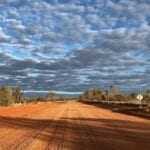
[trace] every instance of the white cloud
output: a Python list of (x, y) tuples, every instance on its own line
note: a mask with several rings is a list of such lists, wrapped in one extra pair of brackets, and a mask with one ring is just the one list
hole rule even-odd
[(0, 28), (0, 43), (6, 42), (4, 43), (9, 42), (10, 42), (11, 39), (10, 36), (8, 36), (4, 33), (2, 28)]
[[(0, 68), (0, 75), (9, 76), (9, 78), (5, 79), (6, 83), (17, 82), (22, 86), (26, 88), (29, 87), (34, 89), (47, 88), (51, 87), (54, 89), (61, 90), (61, 88), (72, 91), (84, 90), (88, 87), (100, 86), (104, 87), (114, 82), (120, 85), (124, 84), (126, 88), (128, 81), (134, 85), (136, 84), (133, 78), (137, 78), (139, 85), (143, 86), (148, 79), (147, 73), (149, 62), (148, 62), (150, 42), (150, 29), (148, 17), (150, 16), (149, 10), (150, 8), (149, 1), (141, 1), (135, 0), (131, 2), (130, 0), (121, 0), (117, 2), (113, 0), (101, 1), (97, 0), (97, 1), (88, 0), (84, 2), (80, 0), (75, 1), (63, 2), (57, 1), (48, 3), (47, 1), (41, 0), (34, 1), (34, 0), (21, 1), (17, 0), (6, 0), (4, 1), (0, 1), (2, 11), (0, 13), (0, 24), (2, 27), (0, 30), (0, 43), (2, 43), (0, 48), (1, 56), (0, 61), (3, 65)], [(28, 76), (28, 70), (32, 71), (40, 75), (33, 77)], [(42, 80), (46, 81), (41, 85), (38, 83)], [(139, 75), (138, 68), (144, 75)], [(5, 82), (0, 81), (0, 85)], [(12, 72), (9, 71), (13, 68)]]

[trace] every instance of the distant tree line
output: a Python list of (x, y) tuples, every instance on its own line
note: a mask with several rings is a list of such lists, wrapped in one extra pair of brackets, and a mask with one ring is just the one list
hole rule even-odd
[[(107, 101), (122, 102), (126, 102), (137, 101), (136, 97), (137, 95), (137, 93), (133, 93), (127, 94), (118, 93), (118, 91), (117, 87), (113, 85), (113, 86), (108, 87), (110, 88), (109, 91), (104, 91), (100, 89), (96, 88), (94, 89), (90, 89), (81, 94), (79, 98), (80, 101), (89, 101), (96, 102)], [(45, 102), (52, 101), (56, 100), (56, 94), (52, 92), (50, 92), (44, 97), (35, 97), (29, 98), (23, 97), (23, 95), (22, 91), (20, 87), (0, 87), (0, 106), (6, 106), (19, 103), (30, 103)], [(146, 90), (145, 92), (142, 92), (143, 98), (142, 102), (150, 103), (150, 90)], [(65, 98), (60, 98), (60, 100), (63, 100)]]
[[(79, 100), (82, 101), (84, 101), (99, 102), (104, 101), (125, 102), (137, 101), (136, 95), (137, 97), (138, 93), (133, 93), (127, 94), (119, 93), (116, 86), (110, 86), (110, 90), (108, 91), (104, 91), (100, 89), (96, 88), (98, 89), (90, 89), (86, 91), (82, 94), (80, 95)], [(146, 90), (145, 92), (142, 92), (143, 98), (142, 102), (149, 103), (150, 103), (150, 90)]]
[(51, 92), (50, 92), (44, 97), (32, 97), (26, 98), (28, 97), (23, 97), (23, 93), (20, 87), (0, 87), (0, 106), (6, 106), (14, 104), (23, 103), (31, 103), (44, 102), (53, 101), (55, 96), (55, 93)]

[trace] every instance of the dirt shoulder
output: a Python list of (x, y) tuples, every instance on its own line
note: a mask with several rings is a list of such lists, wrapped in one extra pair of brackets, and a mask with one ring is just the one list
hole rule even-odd
[(149, 108), (147, 104), (144, 104), (140, 105), (142, 104), (127, 103), (107, 102), (83, 102), (81, 103), (97, 106), (95, 107), (104, 108), (110, 110), (113, 112), (116, 112), (130, 115), (137, 116), (143, 118), (150, 119), (150, 105)]

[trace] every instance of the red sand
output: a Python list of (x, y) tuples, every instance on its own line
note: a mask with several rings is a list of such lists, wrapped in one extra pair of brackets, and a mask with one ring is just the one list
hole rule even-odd
[(136, 117), (111, 112), (111, 111), (84, 104), (77, 102), (63, 102), (61, 103), (50, 103), (32, 104), (24, 106), (16, 106), (12, 107), (0, 108), (0, 149), (5, 150), (41, 150), (48, 149), (53, 150), (57, 149), (72, 150), (137, 150), (150, 150), (150, 120), (143, 119)]

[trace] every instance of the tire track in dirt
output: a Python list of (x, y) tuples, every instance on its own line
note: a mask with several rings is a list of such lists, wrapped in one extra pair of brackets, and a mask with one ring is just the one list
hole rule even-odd
[[(101, 140), (99, 140), (95, 138), (97, 141), (97, 143), (101, 143), (102, 144), (98, 146), (100, 147), (101, 145), (102, 149), (108, 149), (109, 147), (106, 140), (109, 139), (110, 143), (115, 143), (113, 144), (112, 145), (112, 149), (124, 149), (126, 150), (126, 146), (124, 145), (130, 145), (131, 149), (135, 149), (135, 148), (140, 150), (149, 149), (150, 145), (149, 140), (150, 142), (150, 124), (149, 120), (147, 120), (135, 117), (122, 114), (114, 113), (110, 111), (92, 106), (81, 105), (82, 109), (81, 109), (83, 114), (86, 114), (83, 118), (85, 121), (89, 126), (93, 132), (97, 132), (100, 136), (101, 134)], [(144, 133), (144, 135), (138, 132), (139, 131), (135, 128), (142, 128), (145, 130), (146, 127), (146, 129), (148, 133)], [(115, 142), (115, 138), (119, 139), (117, 140)], [(96, 131), (94, 131), (95, 129), (93, 128), (97, 128)], [(144, 124), (138, 124), (142, 122)], [(140, 146), (137, 146), (137, 142), (138, 144)], [(116, 144), (120, 142), (120, 144)], [(133, 129), (128, 129), (131, 128)], [(145, 128), (144, 127), (145, 124)], [(114, 140), (113, 138), (114, 136)]]
[(65, 136), (65, 132), (67, 127), (67, 121), (64, 121), (63, 118), (68, 116), (68, 105), (66, 105), (63, 111), (63, 112), (59, 118), (56, 118), (56, 120), (55, 129), (50, 133), (53, 135), (55, 135), (55, 137), (52, 136), (49, 138), (47, 148), (46, 146), (45, 150), (56, 150), (54, 149), (59, 150), (61, 150), (63, 146)]
[[(47, 123), (41, 124), (39, 122), (39, 128), (37, 129), (32, 129), (28, 128), (23, 131), (22, 130), (21, 128), (19, 131), (16, 131), (16, 129), (13, 129), (17, 132), (12, 133), (13, 135), (11, 136), (15, 136), (15, 139), (17, 136), (17, 140), (16, 138), (14, 142), (14, 139), (13, 139), (7, 143), (7, 147), (6, 144), (0, 146), (4, 149), (8, 150), (12, 150), (16, 149), (19, 150), (23, 150), (34, 140), (47, 125)], [(53, 116), (58, 114), (61, 109), (61, 106), (58, 111), (54, 110), (55, 111), (57, 112), (50, 112), (52, 111), (48, 109), (48, 110), (41, 111), (41, 114), (35, 115), (33, 118), (33, 116), (29, 118), (26, 119), (34, 119), (34, 120), (39, 119), (37, 120), (41, 119), (41, 121), (48, 116)], [(27, 118), (23, 118), (25, 119)], [(5, 141), (7, 141), (6, 139)], [(9, 143), (11, 144), (8, 144)]]
[[(1, 133), (0, 137), (1, 139), (4, 138), (9, 135), (14, 134), (13, 132), (20, 129), (18, 128), (20, 127), (15, 127), (15, 129), (13, 128), (14, 129), (11, 128), (6, 130), (8, 131), (4, 132), (0, 132)], [(29, 118), (34, 117), (38, 115), (42, 112), (43, 112), (43, 110), (39, 110), (41, 111), (38, 111), (31, 113), (26, 114), (22, 116), (21, 117), (21, 118), (25, 118), (29, 117), (31, 117)], [(1, 121), (2, 121), (0, 124), (1, 126), (2, 124), (6, 126), (4, 127), (7, 128), (12, 127), (4, 122), (7, 120), (6, 117), (1, 117)]]
[[(38, 131), (34, 132), (31, 134), (26, 137), (28, 138), (24, 138), (26, 139), (21, 143), (20, 141), (19, 145), (19, 149), (18, 147), (17, 150), (21, 150), (28, 149), (29, 145), (32, 145), (32, 142), (36, 140), (41, 132), (46, 129), (49, 124), (45, 123), (47, 124), (40, 126), (42, 127), (39, 127)], [(57, 117), (57, 116), (59, 112), (59, 110), (57, 113), (53, 113), (50, 115), (54, 117), (53, 118)], [(46, 115), (46, 116), (50, 114), (49, 113), (47, 114)], [(53, 120), (54, 119), (50, 120), (53, 121)], [(43, 119), (43, 116), (42, 117)]]
[(81, 126), (83, 126), (83, 128), (85, 132), (86, 136), (87, 135), (89, 139), (89, 142), (92, 144), (90, 144), (93, 149), (94, 150), (99, 150), (99, 149), (96, 144), (95, 142), (91, 131), (89, 127), (88, 129), (87, 126), (85, 122), (86, 121), (81, 120), (84, 119), (83, 114), (82, 115), (81, 110), (78, 109), (76, 105), (77, 115), (79, 117), (77, 117), (79, 121)]
[[(1, 132), (0, 136), (0, 140), (1, 139), (6, 137), (7, 138), (8, 133), (10, 135), (15, 133), (12, 132), (16, 132), (14, 131), (19, 130), (19, 127), (15, 127), (15, 129), (13, 128), (12, 127), (10, 124), (6, 124), (7, 119), (8, 121), (7, 116), (3, 116), (5, 115), (1, 116), (0, 117), (0, 121), (1, 119), (0, 126), (6, 126), (4, 128), (0, 128), (0, 134)], [(25, 113), (22, 114), (24, 115), (19, 115), (19, 117), (24, 118), (29, 118), (27, 117), (31, 118), (36, 116), (40, 114), (41, 114), (41, 112), (49, 110), (49, 108), (46, 108), (46, 110), (43, 110), (43, 107), (42, 109), (38, 109), (38, 110), (23, 114)], [(19, 110), (18, 112), (15, 107), (15, 114), (17, 111), (18, 115), (19, 113), (23, 113)], [(12, 112), (10, 116), (13, 114)], [(23, 107), (25, 107), (24, 105)], [(15, 117), (16, 119), (16, 116)]]
[[(58, 114), (56, 114), (58, 115), (53, 117), (51, 116), (53, 119), (52, 119), (50, 124), (45, 128), (44, 127), (44, 132), (43, 130), (42, 134), (39, 134), (37, 139), (32, 142), (28, 147), (28, 150), (46, 149), (47, 149), (53, 144), (54, 144), (53, 149), (59, 144), (61, 144), (61, 142), (57, 144), (56, 145), (54, 138), (55, 140), (56, 136), (58, 141), (60, 141), (58, 137), (57, 137), (57, 133), (59, 130), (59, 132), (63, 130), (63, 128), (59, 128), (59, 127), (61, 124), (61, 117), (66, 113), (65, 110), (66, 112), (65, 107), (68, 105), (64, 104), (60, 109)], [(42, 139), (42, 138), (45, 134), (46, 138), (43, 141), (38, 139)], [(61, 139), (62, 141), (62, 137), (65, 135), (63, 134), (59, 134), (62, 135)]]

